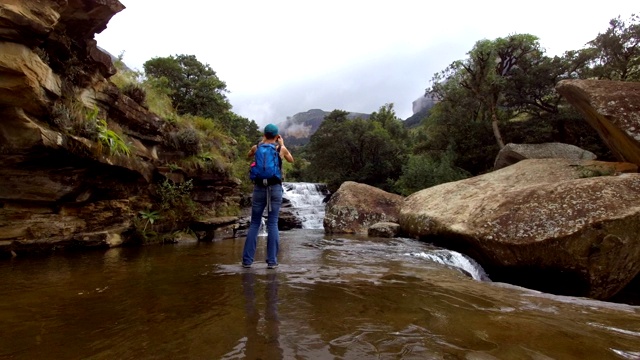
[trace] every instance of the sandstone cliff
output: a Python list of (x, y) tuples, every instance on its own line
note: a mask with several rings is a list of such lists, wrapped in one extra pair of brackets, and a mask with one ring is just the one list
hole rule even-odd
[[(26, 248), (48, 250), (71, 246), (117, 246), (132, 239), (140, 219), (139, 211), (152, 210), (159, 185), (169, 176), (177, 184), (189, 182), (199, 214), (215, 215), (217, 209), (238, 206), (237, 182), (223, 169), (200, 171), (173, 171), (165, 165), (182, 155), (169, 140), (178, 130), (175, 125), (162, 119), (122, 93), (109, 79), (117, 72), (110, 57), (98, 49), (94, 35), (104, 30), (112, 16), (125, 8), (118, 0), (26, 0), (0, 2), (0, 165), (0, 254), (19, 253)], [(173, 223), (157, 230), (171, 231), (180, 224)]]

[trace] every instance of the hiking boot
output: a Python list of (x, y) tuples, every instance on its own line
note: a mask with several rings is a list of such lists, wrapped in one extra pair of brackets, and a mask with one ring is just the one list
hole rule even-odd
[(267, 269), (276, 269), (278, 266), (278, 264), (269, 264), (267, 267)]

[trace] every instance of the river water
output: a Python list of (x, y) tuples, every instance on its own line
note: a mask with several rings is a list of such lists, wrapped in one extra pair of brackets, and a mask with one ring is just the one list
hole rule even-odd
[[(0, 359), (411, 359), (640, 359), (640, 307), (546, 294), (492, 281), (470, 258), (409, 239), (387, 239), (352, 236), (326, 236), (321, 229), (300, 229), (281, 232), (280, 268), (267, 271), (265, 263), (256, 262), (250, 270), (239, 266), (244, 239), (227, 239), (208, 243), (186, 242), (170, 245), (110, 249), (37, 258), (20, 257), (0, 263)], [(256, 259), (264, 258), (266, 238), (260, 237)]]

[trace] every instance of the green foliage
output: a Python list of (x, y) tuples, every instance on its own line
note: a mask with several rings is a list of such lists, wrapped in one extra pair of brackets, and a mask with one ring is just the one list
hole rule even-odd
[(180, 166), (174, 163), (169, 163), (171, 164), (167, 164), (167, 165), (172, 172), (175, 171), (180, 170), (181, 168)]
[(54, 105), (50, 115), (51, 123), (59, 129), (65, 131), (70, 131), (73, 126), (73, 116), (70, 109), (64, 104), (59, 102)]
[(403, 168), (402, 175), (395, 184), (395, 191), (405, 196), (409, 195), (415, 192), (429, 187), (448, 182), (460, 180), (470, 176), (470, 174), (454, 166), (453, 159), (454, 155), (452, 151), (447, 151), (439, 158), (435, 159), (428, 155), (414, 155), (410, 157), (407, 163)]
[(149, 109), (149, 110), (170, 122), (176, 122), (178, 116), (174, 110), (173, 105), (169, 96), (172, 92), (168, 85), (168, 80), (165, 78), (158, 79), (154, 78), (146, 78), (142, 84), (146, 94), (146, 100), (145, 102)]
[(177, 55), (166, 57), (156, 57), (144, 63), (145, 73), (150, 77), (167, 79), (169, 88), (173, 91), (169, 95), (179, 115), (189, 114), (213, 118), (227, 112), (231, 107), (226, 97), (226, 84), (217, 77), (215, 71), (207, 64), (201, 64), (194, 55)]
[(155, 221), (161, 219), (161, 217), (158, 211), (153, 211), (149, 209), (143, 211), (139, 211), (140, 217), (145, 220), (146, 220), (146, 222), (142, 231), (144, 232), (149, 224), (153, 225)]
[(175, 138), (174, 143), (177, 149), (183, 151), (187, 155), (192, 155), (197, 154), (200, 150), (200, 139), (198, 133), (195, 129), (189, 127), (181, 129), (175, 134)]
[(86, 117), (88, 122), (96, 125), (98, 139), (101, 144), (106, 146), (109, 150), (110, 154), (130, 156), (131, 153), (129, 147), (122, 137), (114, 131), (108, 128), (106, 120), (102, 118), (98, 118), (99, 112), (98, 108), (94, 107), (93, 109), (87, 111)]
[(591, 47), (586, 50), (590, 58), (591, 74), (599, 79), (604, 79), (626, 81), (640, 81), (640, 16), (633, 14), (626, 23), (619, 16), (609, 22), (609, 28), (603, 33), (598, 34), (595, 39), (588, 43)]
[(252, 142), (260, 136), (257, 124), (253, 121), (240, 116), (230, 111), (231, 106), (226, 97), (226, 84), (217, 77), (215, 72), (206, 64), (202, 64), (192, 55), (177, 55), (168, 57), (154, 58), (146, 62), (144, 66), (149, 82), (154, 83), (156, 88), (163, 88), (163, 95), (169, 98), (178, 115), (183, 116), (191, 115), (196, 118), (207, 118), (210, 122), (215, 123), (219, 126), (220, 132), (225, 132), (241, 143), (247, 141)]
[(144, 89), (141, 85), (137, 84), (126, 84), (122, 90), (124, 94), (130, 98), (143, 107), (146, 106), (146, 93)]
[(576, 168), (580, 178), (586, 178), (604, 176), (610, 176), (615, 174), (615, 170), (611, 167), (607, 167), (594, 165), (577, 165)]
[(222, 158), (220, 154), (208, 152), (202, 152), (195, 155), (190, 156), (181, 160), (180, 162), (182, 170), (193, 171), (214, 172), (228, 175), (231, 165)]
[[(431, 86), (426, 92), (439, 100), (421, 127), (415, 130), (416, 142), (413, 152), (438, 158), (448, 148), (456, 154), (454, 165), (475, 175), (491, 170), (497, 152), (503, 143), (537, 143), (554, 141), (572, 144), (593, 152), (601, 159), (611, 158), (611, 154), (593, 129), (585, 124), (582, 116), (574, 111), (555, 90), (556, 83), (562, 79), (598, 77), (604, 78), (632, 79), (639, 60), (637, 42), (637, 17), (632, 16), (631, 25), (624, 24), (619, 18), (611, 21), (609, 30), (589, 43), (593, 47), (576, 51), (568, 51), (561, 57), (547, 57), (535, 36), (526, 34), (512, 35), (502, 38), (478, 41), (465, 59), (454, 62), (443, 71), (434, 75)], [(491, 132), (494, 138), (492, 146), (490, 140)]]
[(452, 151), (456, 154), (454, 165), (472, 174), (478, 174), (488, 171), (492, 168), (495, 157), (499, 150), (493, 134), (490, 122), (485, 119), (481, 110), (484, 105), (475, 96), (468, 96), (467, 91), (454, 79), (450, 79), (438, 85), (444, 94), (443, 99), (432, 108), (430, 116), (416, 132), (417, 141), (413, 152), (417, 154), (426, 154), (436, 158), (440, 157), (445, 151)]
[(406, 156), (408, 135), (402, 125), (401, 120), (397, 119), (391, 105), (385, 105), (368, 120), (358, 118), (351, 120), (347, 119), (348, 112), (340, 110), (335, 110), (329, 114), (316, 132), (311, 137), (309, 145), (309, 164), (305, 176), (316, 181), (326, 182), (332, 191), (337, 189), (341, 183), (348, 180), (355, 181), (390, 190), (389, 180), (395, 181), (399, 175), (403, 161)]
[(193, 184), (192, 179), (182, 183), (174, 183), (166, 178), (157, 188), (156, 193), (159, 199), (160, 210), (166, 223), (170, 226), (171, 230), (175, 230), (196, 219), (197, 215), (197, 206), (190, 196), (193, 189)]
[(97, 123), (98, 134), (98, 138), (103, 145), (107, 145), (111, 154), (120, 155), (130, 156), (131, 153), (129, 147), (122, 137), (112, 130), (108, 129), (106, 120), (100, 118)]
[(476, 117), (491, 123), (494, 136), (500, 149), (505, 145), (499, 126), (501, 121), (512, 116), (508, 108), (504, 108), (504, 101), (511, 89), (511, 76), (522, 67), (530, 67), (530, 63), (537, 62), (543, 55), (543, 51), (538, 42), (538, 38), (528, 34), (515, 34), (504, 38), (498, 38), (494, 40), (484, 40), (478, 41), (470, 52), (467, 59), (453, 62), (445, 71), (433, 77), (434, 87), (427, 92), (437, 94), (443, 99), (447, 97), (447, 87), (437, 85), (440, 81), (454, 82), (461, 87), (455, 91), (465, 91), (464, 96), (475, 99), (478, 105), (475, 109)]

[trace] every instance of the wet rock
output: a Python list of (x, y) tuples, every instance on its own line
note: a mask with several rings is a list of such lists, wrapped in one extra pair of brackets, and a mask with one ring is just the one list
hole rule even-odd
[(597, 172), (600, 176), (584, 177), (584, 170), (594, 165), (591, 161), (577, 162), (561, 159), (528, 159), (491, 173), (426, 189), (408, 196), (401, 208), (399, 223), (404, 233), (466, 254), (477, 260), (494, 280), (504, 280), (550, 292), (587, 296), (599, 299), (607, 299), (614, 295), (632, 280), (640, 270), (640, 178), (640, 173), (617, 174), (613, 171)]
[(404, 198), (400, 195), (389, 193), (377, 188), (371, 186), (350, 181), (343, 183), (340, 187), (332, 196), (326, 206), (325, 215), (323, 222), (325, 233), (367, 233), (369, 227), (374, 224), (380, 222), (398, 222), (399, 210)]
[(232, 216), (228, 216), (224, 217), (214, 217), (196, 221), (191, 224), (191, 228), (195, 233), (199, 241), (209, 241), (234, 237), (235, 230), (239, 227), (238, 222), (240, 217)]
[(278, 222), (278, 226), (279, 230), (283, 230), (300, 229), (302, 228), (302, 223), (300, 219), (289, 209), (281, 209), (279, 215)]
[(368, 236), (372, 237), (376, 237), (391, 238), (396, 237), (398, 234), (400, 229), (400, 225), (396, 223), (388, 222), (382, 222), (371, 225), (368, 229)]

